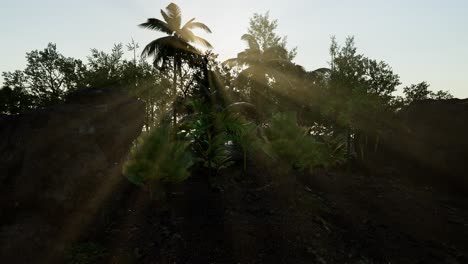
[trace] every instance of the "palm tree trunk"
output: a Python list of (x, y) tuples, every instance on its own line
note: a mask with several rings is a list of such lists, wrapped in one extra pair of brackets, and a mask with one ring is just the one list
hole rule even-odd
[(243, 153), (243, 171), (245, 174), (247, 167), (247, 152), (244, 148)]
[(177, 57), (175, 54), (173, 64), (174, 75), (173, 78), (173, 91), (174, 95), (173, 108), (173, 127), (175, 128), (177, 120), (176, 104), (177, 102)]
[(375, 140), (374, 149), (374, 153), (377, 153), (378, 148), (379, 144), (379, 140), (380, 140), (379, 134), (377, 134)]
[(346, 143), (347, 153), (347, 162), (348, 172), (351, 168), (351, 142), (352, 144), (351, 135), (351, 128), (348, 127), (346, 130), (347, 144)]

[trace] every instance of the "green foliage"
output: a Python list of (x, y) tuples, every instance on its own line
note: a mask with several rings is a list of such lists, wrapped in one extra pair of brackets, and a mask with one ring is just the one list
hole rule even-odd
[(441, 91), (434, 92), (429, 90), (430, 85), (425, 82), (421, 82), (423, 83), (415, 84), (411, 85), (403, 88), (403, 92), (405, 96), (404, 100), (406, 104), (416, 101), (428, 99), (450, 99), (454, 97), (448, 92), (439, 90)]
[(346, 137), (343, 133), (337, 132), (337, 130), (332, 127), (323, 125), (315, 124), (314, 126), (310, 127), (309, 134), (313, 136), (315, 140), (325, 145), (325, 149), (328, 151), (330, 159), (332, 165), (339, 165), (345, 163), (345, 147)]
[(370, 59), (366, 57), (362, 54), (358, 54), (355, 45), (353, 37), (347, 38), (344, 46), (341, 48), (333, 37), (330, 49), (331, 59), (331, 65), (330, 88), (333, 96), (349, 96), (353, 90), (359, 89), (371, 94), (375, 94), (385, 99), (389, 100), (392, 94), (400, 83), (399, 76), (393, 73), (391, 67), (384, 62)]
[[(9, 114), (18, 114), (26, 111), (33, 108), (34, 97), (21, 85), (17, 85), (12, 87), (8, 86), (3, 87), (0, 91), (0, 113)], [(18, 75), (13, 78), (19, 78), (23, 74), (19, 71), (15, 71), (12, 75)]]
[(200, 22), (196, 22), (194, 17), (182, 26), (182, 13), (180, 7), (173, 3), (170, 3), (165, 10), (160, 9), (163, 20), (155, 18), (150, 18), (144, 23), (140, 24), (140, 27), (160, 32), (168, 35), (154, 40), (145, 46), (142, 53), (143, 57), (149, 56), (153, 57), (153, 65), (164, 71), (171, 66), (173, 73), (172, 89), (173, 99), (173, 104), (172, 108), (174, 128), (177, 122), (178, 84), (178, 78), (182, 79), (182, 72), (185, 62), (188, 66), (192, 66), (200, 61), (201, 50), (197, 49), (196, 45), (201, 46), (207, 49), (212, 49), (212, 45), (205, 39), (194, 34), (192, 29), (201, 29), (208, 33), (212, 33), (208, 26)]
[(123, 46), (120, 42), (119, 44), (115, 44), (110, 54), (96, 49), (91, 49), (91, 55), (87, 57), (88, 61), (86, 75), (87, 84), (91, 87), (105, 87), (113, 85), (119, 85), (125, 70), (126, 63), (123, 59), (124, 52), (123, 51)]
[(247, 95), (249, 101), (257, 107), (258, 113), (264, 116), (270, 116), (272, 112), (277, 109), (277, 102), (285, 89), (291, 89), (293, 85), (290, 80), (297, 76), (289, 75), (299, 69), (292, 61), (296, 54), (296, 48), (288, 52), (286, 46), (286, 37), (281, 38), (275, 32), (277, 25), (277, 20), (270, 20), (268, 12), (265, 14), (254, 14), (250, 21), (250, 26), (247, 33), (240, 38), (247, 43), (247, 49), (237, 54), (237, 57), (224, 61), (225, 65), (232, 67), (234, 71), (238, 70), (236, 81), (236, 85), (241, 92)]
[(254, 122), (249, 122), (241, 116), (231, 116), (231, 123), (227, 126), (227, 130), (231, 136), (231, 139), (233, 143), (240, 147), (242, 154), (243, 170), (246, 171), (247, 167), (247, 161), (248, 155), (255, 155), (255, 152), (262, 150), (263, 145), (261, 139), (257, 135), (257, 126)]
[(50, 105), (61, 101), (67, 93), (74, 90), (83, 85), (85, 67), (81, 61), (72, 58), (68, 58), (59, 53), (55, 44), (49, 43), (47, 47), (43, 50), (34, 50), (26, 54), (27, 64), (24, 71), (4, 72), (2, 74), (4, 79), (3, 88), (10, 91), (4, 91), (3, 95), (8, 96), (7, 102), (2, 105), (2, 112), (14, 114), (29, 109)]
[(348, 156), (349, 160), (356, 144), (357, 135), (363, 133), (374, 136), (378, 136), (381, 130), (385, 129), (391, 120), (397, 106), (392, 94), (400, 83), (399, 76), (393, 73), (393, 70), (386, 63), (367, 58), (362, 54), (358, 53), (354, 43), (354, 38), (348, 37), (344, 46), (340, 47), (333, 37), (330, 49), (331, 60), (330, 64), (331, 68), (329, 80), (326, 84), (327, 89), (320, 107), (322, 112), (330, 125), (334, 127), (336, 138), (344, 138)]
[(232, 163), (231, 154), (226, 145), (230, 139), (229, 128), (233, 126), (232, 119), (229, 118), (229, 114), (223, 111), (213, 111), (209, 104), (196, 100), (190, 102), (195, 112), (191, 117), (180, 125), (180, 131), (179, 136), (191, 142), (190, 146), (192, 151), (197, 158), (197, 162), (204, 167), (215, 170), (216, 172), (231, 165)]
[(73, 247), (66, 257), (66, 264), (92, 264), (96, 263), (101, 262), (103, 257), (107, 254), (106, 249), (101, 246), (95, 243), (90, 242), (88, 243), (82, 243), (77, 245)]
[(293, 168), (301, 170), (311, 169), (317, 167), (326, 167), (334, 165), (340, 161), (342, 157), (336, 156), (336, 151), (326, 144), (317, 140), (317, 138), (310, 134), (309, 130), (299, 126), (297, 123), (297, 118), (295, 113), (288, 112), (290, 113), (277, 113), (273, 116), (269, 125), (265, 130), (266, 137), (268, 138), (268, 144), (271, 146), (272, 154), (282, 161), (292, 165)]
[(173, 132), (169, 125), (164, 124), (155, 127), (141, 137), (139, 141), (131, 151), (130, 158), (126, 163), (124, 167), (124, 173), (131, 182), (137, 185), (144, 187), (150, 192), (151, 196), (161, 193), (157, 193), (163, 185), (169, 183), (179, 183), (188, 178), (190, 174), (189, 170), (194, 163), (194, 159), (188, 150), (189, 142), (173, 138)]
[[(27, 54), (28, 64), (25, 70), (3, 73), (4, 83), (0, 91), (0, 113), (7, 114), (19, 114), (29, 110), (43, 107), (61, 102), (68, 93), (84, 87), (113, 87), (126, 91), (144, 101), (146, 106), (145, 125), (146, 130), (158, 123), (170, 109), (171, 96), (171, 84), (166, 73), (158, 70), (142, 59), (136, 60), (136, 53), (133, 61), (124, 60), (123, 44), (116, 44), (110, 52), (92, 49), (85, 65), (80, 61), (65, 57), (58, 53), (55, 45), (51, 44), (43, 51), (33, 51)], [(133, 42), (135, 49), (138, 45)]]
[(193, 54), (198, 54), (200, 53), (194, 45), (200, 45), (211, 50), (212, 46), (208, 41), (196, 35), (191, 31), (194, 29), (201, 29), (209, 33), (212, 33), (208, 26), (200, 22), (196, 22), (194, 17), (182, 26), (182, 15), (180, 7), (173, 3), (170, 3), (165, 10), (161, 10), (162, 20), (155, 18), (150, 18), (144, 23), (140, 24), (140, 27), (160, 32), (167, 34), (167, 36), (154, 40), (148, 44), (146, 46), (143, 51), (143, 56), (152, 56), (153, 58), (154, 66), (158, 65), (163, 67), (167, 66), (171, 59), (173, 60), (175, 65), (177, 66), (181, 64), (180, 60)]
[(385, 122), (391, 117), (387, 116), (392, 114), (385, 105), (388, 103), (383, 98), (377, 95), (367, 93), (361, 90), (354, 90), (345, 102), (341, 102), (340, 109), (341, 111), (336, 112), (336, 120), (338, 125), (370, 133), (380, 129), (385, 126)]
[[(296, 55), (296, 48), (288, 51), (286, 37), (281, 37), (277, 35), (276, 31), (278, 24), (277, 20), (270, 19), (268, 12), (264, 14), (256, 13), (250, 20), (250, 24), (246, 34), (240, 38), (247, 43), (247, 48), (243, 51), (237, 54), (236, 58), (229, 59), (223, 63), (232, 69), (230, 71), (236, 75), (233, 90), (238, 91), (242, 97), (242, 101), (247, 101), (255, 105), (260, 119), (266, 119), (275, 111), (283, 111), (289, 107), (299, 105), (293, 100), (302, 100), (300, 98), (306, 94), (311, 80), (307, 78), (303, 78), (306, 72), (302, 67), (293, 63), (292, 61)], [(300, 91), (300, 96), (293, 98), (290, 97), (298, 95), (295, 91)]]
[[(275, 19), (270, 19), (268, 11), (264, 14), (255, 13), (250, 19), (248, 33), (256, 42), (258, 47), (263, 51), (265, 51), (273, 47), (280, 47), (284, 50), (286, 50), (287, 41), (287, 37), (279, 37), (275, 31), (278, 26), (278, 21)], [(286, 56), (287, 60), (292, 61), (297, 54), (297, 48), (293, 48), (293, 50), (287, 51)]]
[[(191, 167), (195, 164), (217, 171), (232, 165), (236, 150), (241, 152), (245, 170), (248, 157), (253, 157), (261, 151), (300, 170), (304, 170), (320, 166), (331, 166), (341, 163), (344, 158), (344, 149), (350, 150), (362, 134), (378, 137), (390, 124), (399, 108), (416, 100), (453, 98), (447, 91), (431, 92), (426, 82), (403, 88), (405, 98), (393, 95), (400, 82), (399, 77), (387, 63), (369, 58), (358, 52), (352, 36), (341, 47), (333, 37), (330, 49), (330, 69), (323, 68), (310, 72), (292, 62), (297, 49), (287, 50), (287, 37), (281, 37), (276, 33), (278, 21), (270, 18), (269, 13), (252, 15), (246, 34), (241, 37), (247, 44), (247, 48), (223, 65), (216, 61), (216, 55), (210, 52), (203, 54), (199, 48), (211, 49), (211, 43), (193, 33), (196, 28), (211, 33), (209, 27), (192, 19), (183, 24), (181, 9), (172, 2), (161, 13), (163, 19), (149, 18), (141, 27), (162, 33), (166, 36), (154, 40), (146, 45), (139, 60), (136, 51), (139, 46), (133, 41), (127, 46), (133, 57), (131, 61), (124, 59), (123, 44), (118, 44), (109, 52), (93, 49), (85, 62), (61, 55), (54, 44), (50, 44), (42, 51), (35, 50), (26, 54), (27, 63), (26, 70), (3, 73), (4, 83), (0, 92), (0, 113), (14, 114), (60, 102), (70, 92), (82, 87), (97, 87), (110, 86), (123, 89), (143, 101), (146, 105), (145, 134), (134, 148), (124, 171), (131, 181), (153, 191), (166, 183), (179, 182), (187, 178)], [(255, 110), (255, 117), (248, 121), (246, 117), (228, 110), (225, 105), (240, 101), (250, 102)], [(171, 129), (165, 122), (171, 112), (174, 124)], [(152, 56), (152, 65), (145, 61), (146, 56)]]

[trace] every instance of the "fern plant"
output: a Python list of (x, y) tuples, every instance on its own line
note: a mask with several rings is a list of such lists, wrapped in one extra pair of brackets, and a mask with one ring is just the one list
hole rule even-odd
[(163, 186), (168, 183), (178, 183), (183, 181), (188, 178), (190, 174), (189, 170), (194, 163), (194, 159), (188, 150), (189, 142), (173, 138), (171, 126), (164, 124), (154, 128), (141, 137), (137, 145), (131, 152), (130, 157), (124, 167), (124, 173), (131, 182), (148, 190), (152, 198), (156, 194), (163, 194)]
[(229, 142), (232, 141), (232, 132), (238, 124), (231, 116), (228, 112), (222, 110), (216, 111), (208, 104), (195, 100), (190, 103), (195, 112), (188, 121), (181, 123), (179, 129), (180, 129), (179, 136), (190, 142), (190, 147), (196, 158), (196, 162), (203, 167), (208, 168), (211, 174), (212, 170), (216, 173), (222, 169), (230, 166), (234, 163), (232, 158), (232, 154), (229, 148), (227, 147)]
[(265, 133), (274, 156), (279, 159), (290, 164), (294, 168), (302, 171), (307, 169), (311, 169), (315, 167), (327, 167), (336, 164), (340, 160), (335, 154), (335, 150), (331, 148), (329, 144), (322, 142), (316, 137), (310, 134), (309, 130), (298, 125), (297, 118), (295, 113), (275, 113), (271, 119), (268, 126), (265, 130)]

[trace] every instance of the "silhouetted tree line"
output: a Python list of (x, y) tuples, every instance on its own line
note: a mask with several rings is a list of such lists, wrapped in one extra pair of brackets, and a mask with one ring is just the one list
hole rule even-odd
[[(61, 102), (68, 93), (83, 87), (117, 87), (137, 96), (146, 103), (146, 115), (145, 134), (136, 146), (126, 167), (126, 173), (133, 182), (152, 190), (160, 183), (180, 181), (187, 177), (192, 166), (207, 167), (212, 175), (240, 160), (245, 171), (248, 162), (261, 153), (272, 160), (281, 161), (297, 171), (342, 164), (353, 155), (364, 156), (370, 142), (377, 148), (380, 134), (389, 127), (399, 109), (415, 100), (452, 98), (449, 93), (444, 91), (432, 92), (426, 82), (403, 88), (404, 96), (396, 96), (395, 91), (401, 83), (399, 77), (386, 62), (373, 60), (358, 52), (352, 36), (341, 47), (333, 37), (330, 48), (330, 67), (308, 71), (293, 61), (297, 53), (297, 48), (287, 49), (287, 40), (276, 33), (278, 22), (265, 14), (254, 14), (245, 35), (240, 38), (248, 44), (236, 57), (223, 62), (218, 61), (210, 43), (205, 39), (195, 35), (192, 30), (198, 28), (211, 33), (209, 26), (191, 19), (182, 25), (182, 10), (173, 2), (160, 12), (163, 19), (149, 18), (141, 27), (166, 34), (146, 45), (141, 56), (136, 56), (137, 44), (133, 41), (127, 47), (133, 54), (133, 60), (125, 60), (123, 44), (116, 44), (110, 53), (92, 49), (86, 62), (63, 56), (52, 43), (42, 51), (26, 53), (27, 65), (25, 71), (3, 72), (4, 82), (0, 94), (0, 113), (15, 114)], [(147, 63), (148, 56), (152, 58), (152, 64)]]
[(122, 44), (116, 44), (109, 53), (92, 48), (86, 62), (76, 59), (68, 58), (59, 53), (55, 44), (50, 43), (43, 51), (36, 50), (26, 54), (27, 64), (25, 69), (12, 72), (6, 72), (2, 73), (4, 80), (0, 93), (0, 112), (4, 114), (18, 114), (29, 110), (46, 107), (63, 101), (67, 94), (81, 88), (90, 87), (112, 87), (128, 91), (146, 102), (146, 124), (154, 123), (160, 113), (166, 106), (170, 93), (163, 88), (170, 84), (170, 79), (166, 72), (157, 69), (140, 57), (133, 60), (124, 59), (124, 49)]

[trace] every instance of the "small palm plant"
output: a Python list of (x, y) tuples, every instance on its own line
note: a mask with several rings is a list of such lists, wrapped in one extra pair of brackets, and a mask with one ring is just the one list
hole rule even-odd
[(341, 159), (336, 156), (336, 150), (324, 142), (322, 142), (315, 136), (311, 135), (310, 130), (302, 127), (297, 124), (297, 118), (295, 113), (290, 112), (282, 113), (280, 112), (273, 115), (268, 126), (265, 130), (266, 137), (267, 137), (272, 150), (277, 159), (287, 163), (297, 170), (303, 171), (317, 167), (326, 167), (336, 165)]
[(201, 102), (200, 100), (193, 100), (189, 102), (195, 113), (180, 124), (179, 129), (180, 131), (178, 135), (184, 139), (189, 141), (191, 150), (197, 158), (196, 160), (201, 166), (209, 169), (209, 172), (211, 176), (212, 170), (214, 170), (216, 174), (219, 170), (228, 166), (232, 163), (230, 154), (226, 147), (229, 139), (224, 122), (225, 120), (223, 112), (215, 111), (210, 104)]
[(188, 150), (189, 142), (181, 140), (177, 140), (173, 138), (172, 128), (167, 124), (163, 124), (155, 127), (140, 138), (140, 141), (132, 151), (129, 159), (124, 167), (124, 173), (131, 182), (146, 189), (149, 192), (151, 197), (164, 194), (163, 185), (173, 183), (179, 183), (188, 178), (190, 174), (189, 170), (194, 163), (194, 159)]

